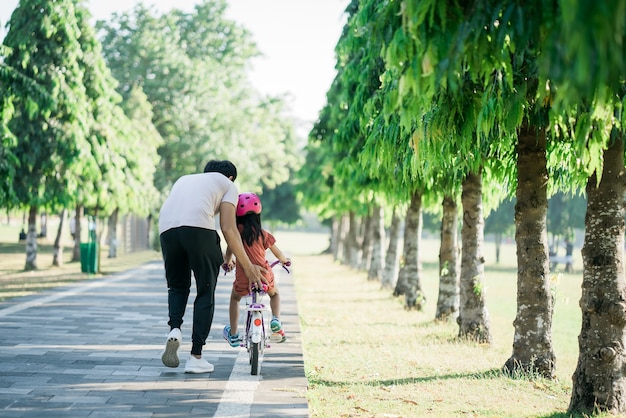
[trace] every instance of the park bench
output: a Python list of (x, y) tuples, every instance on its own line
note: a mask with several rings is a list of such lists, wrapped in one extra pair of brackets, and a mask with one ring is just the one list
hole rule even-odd
[(573, 256), (571, 255), (560, 256), (555, 254), (550, 254), (550, 269), (555, 270), (559, 264), (565, 264), (565, 272), (573, 272)]

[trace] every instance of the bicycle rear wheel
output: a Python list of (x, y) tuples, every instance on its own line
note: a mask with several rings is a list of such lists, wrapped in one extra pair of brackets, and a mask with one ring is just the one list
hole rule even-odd
[(251, 375), (258, 375), (260, 366), (259, 364), (260, 356), (260, 343), (251, 343), (250, 352)]

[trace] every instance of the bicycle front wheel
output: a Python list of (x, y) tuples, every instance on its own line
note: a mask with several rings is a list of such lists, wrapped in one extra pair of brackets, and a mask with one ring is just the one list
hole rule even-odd
[(251, 375), (258, 375), (260, 366), (259, 367), (260, 353), (260, 343), (251, 343), (250, 352)]

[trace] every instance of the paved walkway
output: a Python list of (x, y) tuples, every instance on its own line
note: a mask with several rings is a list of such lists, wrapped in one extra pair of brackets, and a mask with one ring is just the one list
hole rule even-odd
[(0, 417), (170, 417), (194, 416), (211, 417), (308, 417), (303, 359), (295, 294), (291, 277), (285, 274), (279, 278), (282, 301), (282, 319), (289, 339), (268, 349), (259, 376), (251, 376), (247, 353), (242, 349), (229, 347), (220, 335), (226, 321), (232, 277), (220, 276), (216, 293), (216, 307), (213, 325), (203, 353), (215, 367), (214, 373), (196, 375), (183, 373), (184, 365), (191, 347), (190, 343), (193, 290), (182, 329), (181, 365), (176, 369), (165, 368), (161, 363), (160, 356), (167, 333), (167, 294), (162, 263), (156, 262), (120, 274), (86, 281), (70, 287), (64, 287), (0, 304)]

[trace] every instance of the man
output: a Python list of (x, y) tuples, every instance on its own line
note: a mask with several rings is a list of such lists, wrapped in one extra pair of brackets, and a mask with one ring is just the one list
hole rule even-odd
[(181, 327), (191, 287), (191, 272), (193, 271), (196, 283), (196, 297), (194, 301), (191, 354), (185, 366), (185, 373), (212, 373), (215, 367), (202, 357), (202, 349), (206, 342), (212, 323), (215, 305), (214, 294), (220, 267), (223, 262), (223, 255), (217, 230), (215, 217), (219, 214), (221, 232), (249, 278), (250, 285), (263, 283), (265, 269), (251, 263), (245, 252), (236, 224), (236, 207), (238, 200), (238, 191), (234, 183), (237, 176), (236, 166), (230, 161), (210, 160), (202, 173), (181, 176), (174, 184), (160, 211), (159, 222), (159, 232), (168, 288), (169, 332), (162, 361), (166, 367), (178, 367), (180, 362), (177, 351), (182, 341)]

